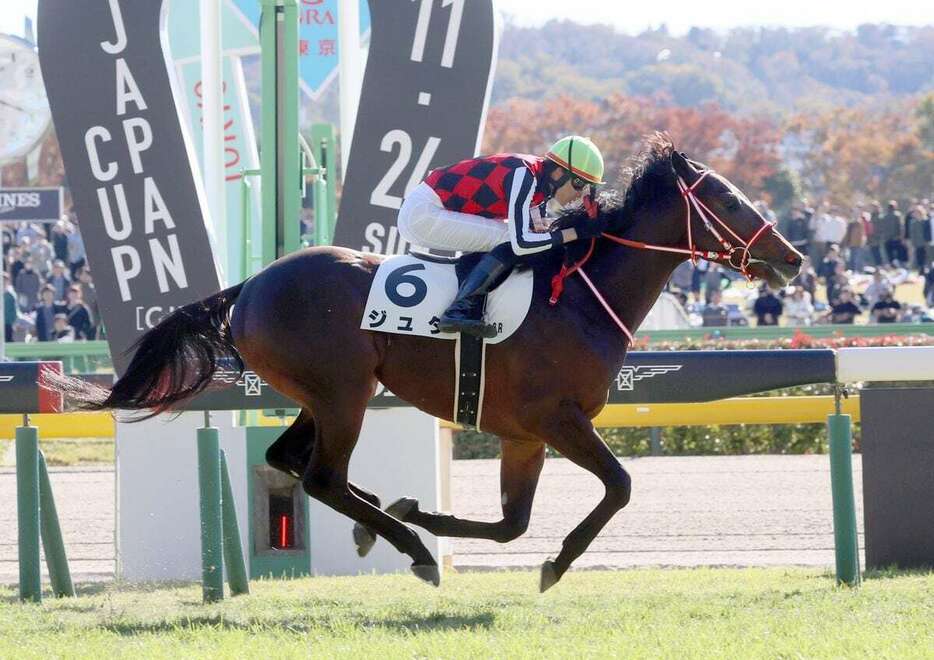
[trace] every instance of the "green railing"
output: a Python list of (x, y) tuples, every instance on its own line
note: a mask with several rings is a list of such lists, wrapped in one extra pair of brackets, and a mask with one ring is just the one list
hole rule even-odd
[(4, 348), (6, 356), (11, 359), (22, 361), (61, 360), (66, 374), (78, 373), (113, 372), (110, 350), (106, 341), (99, 341), (83, 341), (68, 343), (42, 342), (18, 343), (6, 343)]

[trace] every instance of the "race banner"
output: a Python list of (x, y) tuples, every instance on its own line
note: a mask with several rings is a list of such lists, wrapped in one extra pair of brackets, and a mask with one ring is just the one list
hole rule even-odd
[(120, 375), (130, 360), (127, 351), (140, 335), (177, 307), (205, 297), (220, 288), (205, 218), (203, 199), (192, 169), (193, 151), (184, 134), (162, 46), (161, 21), (164, 14), (161, 1), (139, 2), (128, 0), (39, 0), (38, 29), (40, 63), (88, 260), (92, 269), (115, 368)]
[(474, 156), (478, 151), (492, 79), (497, 45), (497, 26), (491, 0), (370, 0), (371, 28), (370, 45), (334, 241), (338, 245), (383, 254), (402, 254), (409, 248), (397, 234), (396, 217), (404, 195), (423, 179), (428, 170)]
[(63, 188), (0, 188), (0, 222), (29, 221), (38, 221), (53, 222), (61, 218), (63, 207)]
[[(300, 0), (298, 8), (299, 34), (299, 77), (302, 91), (313, 101), (317, 101), (337, 77), (340, 44), (338, 38), (339, 0)], [(257, 35), (261, 11), (260, 0), (234, 0), (238, 9)], [(365, 40), (370, 28), (370, 15), (366, 0), (359, 0), (359, 16), (361, 41)]]

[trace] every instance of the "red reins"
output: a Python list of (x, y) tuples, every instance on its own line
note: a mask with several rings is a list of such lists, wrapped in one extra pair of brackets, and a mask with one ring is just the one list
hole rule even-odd
[[(755, 279), (748, 269), (751, 258), (750, 250), (759, 239), (773, 229), (772, 225), (763, 219), (763, 224), (753, 235), (749, 241), (745, 241), (699, 198), (694, 191), (712, 170), (704, 171), (692, 185), (688, 186), (679, 174), (677, 181), (678, 186), (685, 201), (688, 248), (657, 245), (623, 238), (604, 232), (601, 236), (618, 244), (638, 249), (669, 252), (689, 255), (694, 265), (700, 257), (710, 261), (725, 261), (749, 281)], [(561, 269), (551, 280), (552, 289), (549, 305), (556, 305), (564, 289), (564, 279), (577, 271), (597, 299), (632, 344), (633, 334), (615, 313), (582, 268), (593, 255), (596, 239), (592, 239), (590, 248), (583, 258), (570, 266), (562, 265)], [(692, 232), (692, 207), (696, 211), (706, 230), (714, 236), (722, 247), (722, 251), (697, 251)], [(583, 202), (589, 217), (595, 218), (597, 211), (596, 202), (588, 195)], [(735, 246), (721, 234), (711, 222), (710, 217), (720, 224), (740, 245)], [(734, 256), (740, 254), (739, 263), (734, 263)]]

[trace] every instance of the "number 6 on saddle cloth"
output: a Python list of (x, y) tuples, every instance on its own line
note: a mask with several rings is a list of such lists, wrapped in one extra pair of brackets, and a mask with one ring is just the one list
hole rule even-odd
[[(406, 334), (446, 340), (457, 340), (458, 334), (440, 332), (437, 325), (441, 315), (457, 294), (460, 281), (471, 269), (482, 255), (469, 254), (459, 260), (418, 253), (387, 258), (378, 268), (369, 292), (360, 327), (365, 330), (395, 334)], [(522, 323), (530, 306), (533, 282), (531, 270), (514, 270), (487, 297), (485, 316), (488, 322), (497, 324), (499, 332), (495, 338), (486, 339), (485, 343), (499, 343), (508, 338)]]
[(441, 332), (438, 327), (441, 315), (456, 296), (460, 282), (483, 255), (469, 254), (459, 260), (418, 253), (389, 257), (379, 266), (372, 283), (360, 325), (361, 329), (392, 334), (411, 335), (453, 341), (457, 376), (454, 420), (466, 426), (477, 426), (482, 408), (483, 380), (482, 371), (483, 353), (487, 344), (495, 344), (506, 340), (517, 330), (525, 318), (530, 307), (533, 285), (533, 273), (531, 269), (512, 271), (503, 282), (486, 296), (485, 321), (496, 325), (498, 332), (495, 338), (484, 339), (462, 334)]

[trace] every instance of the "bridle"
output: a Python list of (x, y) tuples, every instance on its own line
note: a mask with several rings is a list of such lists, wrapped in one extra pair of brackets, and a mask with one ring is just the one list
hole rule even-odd
[[(751, 257), (750, 251), (757, 241), (774, 230), (773, 225), (764, 219), (762, 225), (747, 242), (742, 238), (697, 196), (695, 190), (713, 170), (705, 169), (694, 183), (689, 186), (679, 174), (676, 182), (684, 200), (688, 247), (684, 248), (656, 245), (625, 239), (605, 232), (601, 236), (619, 244), (641, 249), (687, 254), (695, 266), (700, 258), (712, 261), (724, 261), (744, 276), (749, 282), (755, 278), (748, 270), (749, 264), (763, 261)], [(702, 251), (697, 249), (692, 232), (692, 206), (700, 219), (704, 227), (721, 245), (723, 251)], [(720, 233), (711, 221), (711, 217), (715, 221), (738, 242), (738, 246), (734, 245)], [(738, 262), (733, 260), (739, 254)]]
[[(695, 191), (703, 181), (714, 170), (706, 168), (689, 187), (681, 175), (677, 175), (677, 184), (685, 203), (685, 217), (688, 244), (687, 248), (658, 245), (627, 239), (604, 232), (600, 236), (623, 246), (640, 249), (682, 254), (687, 254), (695, 266), (700, 258), (715, 262), (725, 262), (751, 282), (754, 278), (749, 269), (750, 263), (763, 263), (762, 260), (752, 258), (750, 252), (757, 241), (774, 230), (773, 225), (764, 219), (762, 225), (747, 242), (741, 237), (699, 198)], [(556, 305), (564, 288), (564, 279), (576, 272), (581, 276), (585, 283), (630, 342), (634, 342), (633, 334), (619, 318), (581, 267), (592, 257), (596, 241), (594, 237), (587, 253), (582, 259), (570, 266), (563, 264), (559, 273), (552, 278), (552, 294), (549, 300), (550, 305)], [(717, 240), (723, 249), (719, 251), (708, 251), (698, 250), (694, 240), (692, 228), (692, 207), (701, 220), (705, 229)], [(592, 220), (598, 212), (595, 199), (584, 197), (584, 206)], [(739, 245), (734, 245), (718, 230), (711, 220), (715, 221), (733, 237)], [(738, 262), (733, 261), (738, 253)]]

